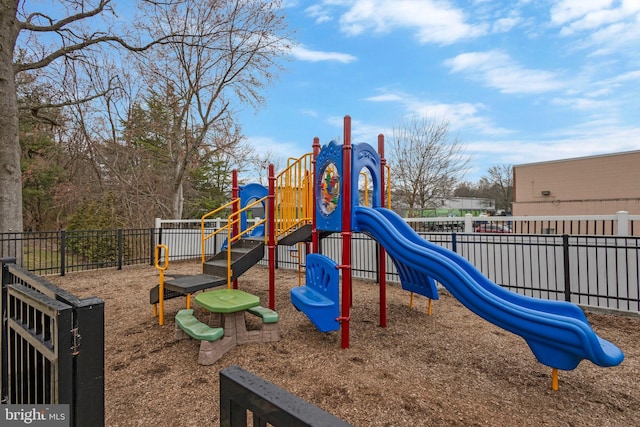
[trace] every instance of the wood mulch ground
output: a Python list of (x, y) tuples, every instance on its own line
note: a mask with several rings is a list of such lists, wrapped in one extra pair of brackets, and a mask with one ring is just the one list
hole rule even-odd
[[(299, 284), (296, 272), (277, 270), (276, 308), (280, 315), (281, 340), (275, 343), (238, 346), (210, 367), (197, 365), (199, 343), (194, 340), (174, 341), (174, 315), (184, 304), (183, 297), (166, 301), (165, 326), (159, 326), (149, 303), (149, 289), (157, 283), (158, 272), (151, 266), (131, 266), (120, 271), (104, 270), (69, 274), (64, 277), (47, 277), (50, 281), (81, 297), (97, 296), (105, 300), (105, 398), (107, 426), (198, 426), (219, 424), (219, 370), (232, 365), (238, 365), (356, 426), (625, 426), (640, 425), (640, 317), (588, 313), (588, 317), (597, 334), (619, 346), (625, 353), (625, 361), (616, 368), (600, 368), (585, 360), (574, 371), (561, 371), (559, 391), (551, 390), (551, 369), (538, 363), (522, 339), (487, 322), (472, 313), (444, 291), (434, 304), (432, 316), (427, 316), (427, 300), (419, 297), (409, 309), (409, 294), (396, 285), (388, 286), (388, 327), (379, 327), (377, 283), (354, 281), (350, 349), (340, 350), (340, 332), (319, 333), (303, 314), (294, 309), (288, 298), (289, 289)], [(240, 278), (240, 288), (260, 296), (263, 305), (267, 305), (267, 268), (256, 266)], [(168, 273), (199, 274), (201, 265), (195, 263), (171, 263)]]

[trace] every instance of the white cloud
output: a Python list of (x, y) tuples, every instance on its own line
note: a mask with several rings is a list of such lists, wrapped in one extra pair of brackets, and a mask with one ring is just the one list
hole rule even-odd
[(325, 61), (334, 61), (344, 63), (350, 63), (358, 60), (355, 56), (346, 53), (334, 52), (318, 51), (310, 50), (300, 46), (293, 47), (291, 52), (294, 57), (295, 58), (302, 61), (316, 62)]
[(309, 108), (300, 110), (300, 114), (301, 114), (304, 116), (315, 118), (317, 118), (319, 115), (317, 111), (316, 110), (308, 109)]
[(631, 81), (640, 81), (640, 68), (639, 70), (629, 71), (612, 78), (606, 82), (610, 84), (615, 85)]
[(332, 21), (333, 17), (328, 12), (321, 4), (316, 4), (306, 8), (305, 11), (309, 16), (315, 19), (316, 23), (322, 23)]
[(350, 35), (360, 35), (366, 32), (385, 33), (401, 28), (410, 28), (420, 43), (429, 43), (450, 44), (458, 41), (477, 37), (487, 33), (487, 26), (483, 24), (477, 25), (468, 23), (462, 8), (455, 7), (450, 1), (440, 0), (357, 0), (347, 1), (326, 0), (306, 9), (307, 13), (319, 22), (330, 20), (335, 8), (348, 9), (339, 19), (342, 31)]
[(609, 101), (599, 100), (589, 97), (575, 97), (573, 98), (555, 98), (551, 100), (552, 104), (560, 106), (568, 107), (575, 110), (606, 110), (612, 108), (612, 103)]
[[(567, 37), (573, 36), (579, 37), (582, 47), (592, 49), (597, 46), (594, 54), (607, 54), (613, 52), (635, 54), (637, 42), (640, 38), (640, 0), (624, 0), (620, 1), (606, 0), (562, 0), (551, 8), (551, 24), (560, 28), (560, 35)], [(635, 47), (631, 50), (624, 48), (629, 46)]]
[(520, 139), (480, 140), (471, 141), (466, 143), (467, 149), (475, 157), (478, 164), (523, 164), (544, 161), (565, 159), (637, 150), (637, 142), (640, 138), (640, 127), (618, 127), (600, 123), (589, 123), (545, 135), (535, 139), (524, 140)]
[(507, 54), (494, 50), (493, 51), (464, 53), (445, 61), (444, 65), (450, 68), (452, 73), (464, 73), (473, 80), (481, 81), (484, 85), (498, 89), (502, 93), (514, 94), (523, 93), (527, 94), (536, 93), (542, 93), (562, 89), (565, 85), (555, 73), (549, 71), (524, 68), (514, 61)]
[(522, 18), (518, 17), (509, 17), (507, 18), (502, 18), (498, 19), (493, 23), (492, 28), (492, 32), (497, 33), (504, 33), (509, 31), (515, 27), (522, 22)]
[(563, 25), (569, 22), (574, 21), (587, 15), (594, 12), (598, 12), (609, 7), (613, 0), (561, 0), (554, 5), (551, 9), (551, 20), (553, 24), (559, 25)]
[(420, 99), (414, 96), (397, 92), (385, 92), (381, 94), (366, 98), (365, 101), (374, 102), (395, 102), (404, 106), (404, 116), (408, 116), (431, 117), (448, 121), (452, 130), (456, 131), (463, 130), (466, 132), (473, 131), (488, 135), (503, 135), (511, 132), (507, 129), (501, 128), (494, 125), (490, 119), (481, 115), (481, 111), (485, 110), (485, 105), (478, 103), (443, 103)]
[(403, 102), (406, 98), (406, 96), (401, 95), (397, 93), (382, 93), (384, 94), (377, 95), (370, 97), (366, 98), (365, 100), (372, 102)]

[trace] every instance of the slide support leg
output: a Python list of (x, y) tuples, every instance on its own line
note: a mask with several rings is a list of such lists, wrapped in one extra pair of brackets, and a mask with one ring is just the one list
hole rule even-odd
[(558, 389), (558, 368), (552, 368), (552, 389), (555, 391), (559, 390)]

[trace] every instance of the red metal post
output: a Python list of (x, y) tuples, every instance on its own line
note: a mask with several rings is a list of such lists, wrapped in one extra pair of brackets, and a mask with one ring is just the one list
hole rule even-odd
[(269, 268), (269, 307), (271, 310), (275, 310), (275, 263), (276, 254), (275, 235), (276, 231), (275, 222), (275, 178), (274, 165), (270, 163), (268, 170), (268, 191), (267, 210), (268, 220), (267, 225), (268, 239), (267, 248), (268, 246)]
[(312, 198), (313, 202), (312, 211), (312, 253), (319, 253), (319, 239), (318, 232), (316, 227), (317, 223), (316, 213), (317, 193), (316, 185), (317, 169), (317, 164), (316, 159), (319, 153), (321, 148), (320, 143), (318, 137), (314, 137), (312, 148), (312, 170), (313, 174), (312, 191)]
[[(382, 245), (378, 244), (379, 250), (379, 264), (378, 266), (379, 282), (380, 326), (385, 328), (387, 325), (386, 302), (386, 250)], [(380, 173), (380, 183), (381, 207), (385, 207), (385, 172), (386, 160), (384, 156), (384, 134), (378, 134), (378, 152), (381, 160)]]
[[(240, 209), (238, 197), (239, 197), (238, 173), (235, 168), (232, 172), (232, 200), (235, 201), (232, 205), (232, 210), (233, 214), (237, 214)], [(232, 228), (232, 232), (228, 239), (227, 244), (227, 250), (230, 251), (231, 249), (231, 239), (239, 234), (238, 224), (239, 223), (235, 222)], [(232, 285), (234, 289), (238, 289), (238, 279), (234, 280)]]
[(352, 303), (351, 292), (352, 279), (351, 256), (351, 168), (351, 159), (352, 155), (351, 136), (351, 117), (347, 115), (344, 119), (343, 167), (342, 175), (342, 241), (343, 245), (342, 252), (342, 313), (341, 317), (342, 347), (344, 349), (349, 348), (350, 308)]

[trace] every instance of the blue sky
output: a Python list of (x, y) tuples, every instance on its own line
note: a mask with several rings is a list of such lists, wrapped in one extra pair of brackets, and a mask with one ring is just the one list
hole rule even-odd
[(640, 149), (640, 0), (585, 0), (338, 0), (306, 1), (286, 1), (286, 13), (297, 42), (286, 70), (266, 93), (268, 103), (262, 110), (241, 112), (242, 127), (251, 144), (259, 151), (269, 150), (285, 159), (310, 152), (313, 136), (319, 136), (323, 144), (342, 137), (342, 117), (348, 114), (353, 118), (353, 142), (367, 142), (375, 146), (379, 132), (389, 137), (392, 128), (409, 116), (426, 116), (446, 119), (472, 158), (466, 180), (476, 182), (492, 165), (527, 163)]

